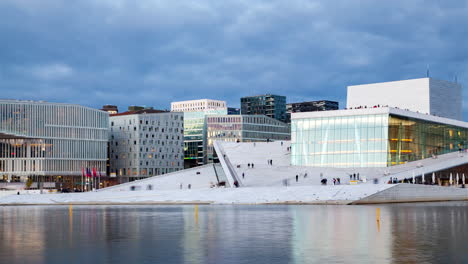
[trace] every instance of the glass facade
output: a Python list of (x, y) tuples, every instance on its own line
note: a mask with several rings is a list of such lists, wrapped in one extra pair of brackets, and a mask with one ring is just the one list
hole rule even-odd
[(468, 129), (444, 124), (406, 117), (386, 114), (370, 114), (364, 115), (324, 117), (297, 119), (292, 119), (292, 164), (299, 166), (332, 167), (385, 167), (426, 158), (436, 155), (455, 151), (466, 146)]
[(389, 141), (388, 166), (400, 164), (407, 162), (428, 158), (434, 155), (444, 154), (466, 148), (468, 140), (468, 129), (460, 127), (432, 122), (400, 116), (391, 115), (389, 121)]
[(105, 112), (77, 105), (62, 104), (41, 102), (4, 100), (0, 104), (0, 174), (9, 176), (50, 175), (76, 176), (81, 175), (83, 168), (96, 168), (103, 176), (106, 172), (107, 146), (109, 129), (108, 124), (109, 115)]
[(207, 136), (206, 127), (206, 121), (205, 117), (211, 115), (227, 115), (227, 109), (221, 109), (219, 110), (209, 110), (197, 112), (184, 112), (184, 158), (188, 164), (185, 166), (188, 167), (199, 165), (202, 165), (206, 163), (206, 134)]
[(286, 97), (277, 95), (261, 95), (257, 96), (241, 97), (241, 114), (246, 115), (265, 115), (283, 122), (287, 121), (286, 120)]

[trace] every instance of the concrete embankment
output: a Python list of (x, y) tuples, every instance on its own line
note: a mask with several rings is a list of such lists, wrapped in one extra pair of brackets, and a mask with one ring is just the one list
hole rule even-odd
[(280, 204), (326, 204), (330, 205), (337, 204), (361, 204), (417, 202), (468, 200), (468, 189), (449, 187), (403, 184), (390, 185), (386, 184), (364, 184), (356, 186), (349, 185), (323, 186), (276, 187), (214, 188), (210, 189), (149, 191), (120, 191), (56, 194), (11, 195), (0, 198), (0, 206), (13, 205), (65, 205), (69, 204), (82, 205), (124, 205), (139, 204), (166, 205), (171, 204), (175, 205), (190, 204), (267, 204), (271, 205)]
[(461, 201), (468, 200), (468, 189), (454, 186), (446, 187), (431, 185), (405, 184), (398, 184), (389, 188), (353, 202), (350, 204), (368, 204), (391, 203), (423, 202), (457, 201)]

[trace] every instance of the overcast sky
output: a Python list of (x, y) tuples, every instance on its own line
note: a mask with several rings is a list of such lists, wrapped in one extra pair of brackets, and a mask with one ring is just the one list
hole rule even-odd
[(237, 107), (241, 96), (269, 93), (286, 95), (288, 102), (324, 99), (339, 101), (341, 107), (345, 107), (347, 85), (425, 77), (428, 64), (431, 77), (453, 81), (456, 75), (464, 88), (465, 120), (468, 113), (468, 0), (447, 0), (433, 1), (411, 0), (341, 0), (306, 1), (302, 0), (236, 0), (164, 0), (0, 0), (0, 98), (38, 100), (75, 103), (95, 107), (105, 104), (115, 104), (122, 108), (132, 105), (145, 105), (163, 109), (169, 108), (171, 101), (207, 98), (226, 100), (228, 105)]

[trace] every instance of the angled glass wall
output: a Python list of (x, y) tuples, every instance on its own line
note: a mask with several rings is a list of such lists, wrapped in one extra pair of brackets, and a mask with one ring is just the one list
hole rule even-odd
[(455, 151), (468, 147), (468, 129), (450, 125), (401, 116), (385, 114), (370, 114), (364, 115), (324, 117), (297, 119), (292, 120), (292, 153), (291, 161), (293, 165), (302, 166), (327, 167), (383, 167), (401, 164)]
[(395, 165), (431, 157), (435, 155), (445, 154), (463, 149), (467, 147), (468, 137), (468, 129), (451, 125), (432, 122), (407, 117), (391, 115), (389, 121), (389, 139), (388, 162), (388, 166)]
[(364, 115), (362, 116), (346, 116), (319, 118), (295, 119), (292, 122), (292, 164), (300, 166), (331, 167), (379, 167), (386, 166), (387, 157), (388, 125), (388, 115)]

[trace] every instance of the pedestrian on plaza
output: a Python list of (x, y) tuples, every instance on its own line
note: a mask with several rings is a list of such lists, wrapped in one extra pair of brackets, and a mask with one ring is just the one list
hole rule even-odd
[(296, 175), (296, 182), (298, 182), (298, 175)]
[(254, 164), (253, 163), (251, 164), (252, 168), (254, 168)]
[(350, 178), (350, 182), (352, 179), (352, 174), (350, 174), (349, 176)]
[(307, 178), (307, 173), (305, 173), (304, 176), (304, 178)]
[(336, 180), (337, 179), (333, 178), (333, 185), (336, 185)]
[(242, 177), (244, 180), (245, 174), (245, 173), (242, 173)]
[(251, 164), (249, 162), (248, 164), (248, 168), (250, 168)]
[(271, 166), (273, 162), (273, 161), (271, 158), (270, 163)]
[(180, 184), (180, 189), (184, 188), (183, 187), (183, 184), (181, 182)]
[(360, 177), (358, 172), (357, 175), (357, 180), (360, 180)]
[(325, 178), (324, 177), (321, 181), (322, 185), (327, 185), (327, 179)]
[(235, 182), (234, 180), (234, 185), (237, 189), (239, 186), (239, 184), (237, 180)]
[(340, 184), (340, 178), (337, 178), (337, 182), (339, 186)]
[(281, 140), (281, 146), (283, 146), (283, 142)]
[(191, 184), (188, 184), (188, 189), (191, 189)]

